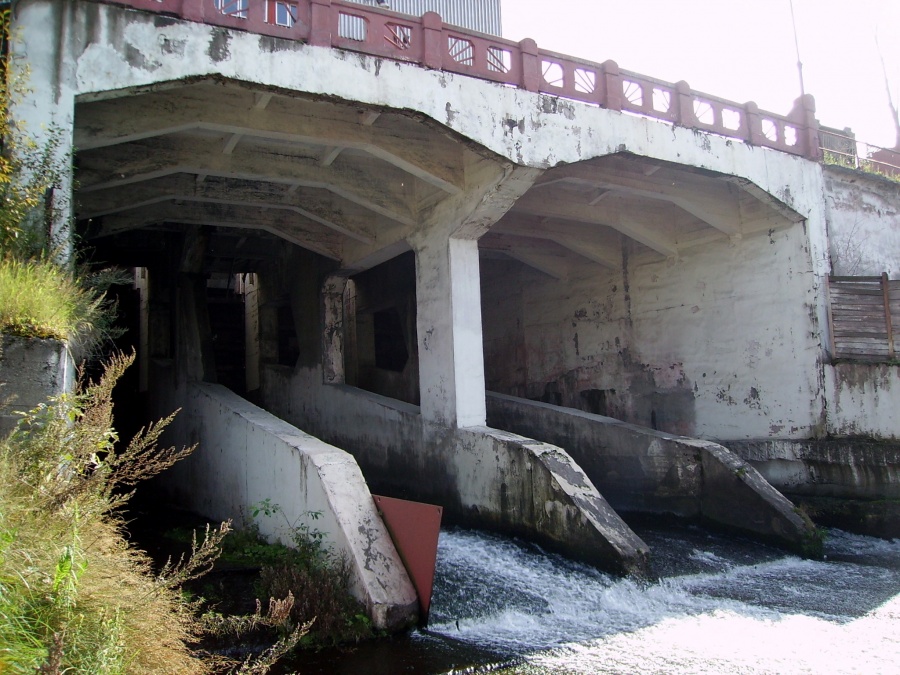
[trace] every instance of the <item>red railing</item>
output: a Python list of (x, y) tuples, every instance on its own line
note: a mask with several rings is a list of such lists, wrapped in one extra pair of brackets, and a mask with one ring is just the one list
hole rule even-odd
[(813, 97), (801, 97), (787, 116), (762, 111), (752, 102), (741, 104), (693, 91), (686, 82), (670, 83), (621, 69), (613, 60), (600, 64), (540, 49), (532, 39), (516, 42), (444, 24), (439, 15), (430, 12), (418, 18), (341, 0), (113, 0), (113, 3), (203, 23), (234, 28), (259, 34), (304, 41), (311, 45), (344, 49), (418, 64), (424, 66), (516, 86), (529, 91), (547, 93), (608, 108), (656, 118), (813, 159), (821, 158)]

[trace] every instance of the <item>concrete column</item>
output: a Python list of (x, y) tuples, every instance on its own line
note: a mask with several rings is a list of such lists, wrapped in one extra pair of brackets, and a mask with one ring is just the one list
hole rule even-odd
[[(71, 258), (72, 168), (74, 101), (74, 59), (70, 57), (69, 29), (73, 20), (74, 3), (17, 3), (13, 13), (9, 61), (13, 85), (10, 106), (11, 114), (23, 137), (35, 142), (38, 151), (49, 151), (52, 184), (46, 198), (43, 213), (35, 213), (31, 228), (41, 228), (41, 234), (50, 249), (63, 260)], [(32, 176), (24, 175), (21, 180), (27, 181)]]
[(449, 238), (437, 228), (416, 243), (416, 271), (417, 327), (420, 379), (421, 413), (425, 421), (448, 427), (459, 428), (485, 425), (484, 375), (478, 247), (476, 240)]
[(323, 341), (323, 376), (325, 384), (343, 384), (345, 380), (344, 349), (345, 342), (344, 329), (344, 312), (343, 301), (344, 293), (348, 280), (347, 276), (337, 275), (330, 275), (326, 280), (323, 287), (324, 320)]

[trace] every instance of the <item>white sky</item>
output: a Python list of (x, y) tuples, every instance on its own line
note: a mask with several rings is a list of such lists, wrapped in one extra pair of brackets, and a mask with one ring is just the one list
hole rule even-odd
[[(763, 109), (780, 114), (788, 113), (800, 91), (789, 0), (502, 0), (503, 35), (509, 39), (534, 38), (539, 47), (600, 62), (613, 59), (624, 69), (671, 81), (686, 80), (693, 89), (739, 102), (754, 101)], [(894, 146), (894, 132), (885, 92), (884, 77), (875, 43), (876, 34), (887, 65), (895, 103), (900, 99), (900, 0), (793, 0), (805, 89), (815, 97), (818, 118), (823, 125), (840, 128), (851, 127), (859, 140), (890, 147)]]

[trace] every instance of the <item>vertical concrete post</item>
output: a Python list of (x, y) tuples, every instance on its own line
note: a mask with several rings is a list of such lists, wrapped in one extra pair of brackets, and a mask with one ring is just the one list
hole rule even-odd
[(321, 46), (330, 47), (332, 39), (332, 29), (336, 22), (332, 22), (332, 11), (331, 0), (311, 0), (310, 5), (310, 25), (309, 44), (313, 46)]
[(252, 392), (260, 388), (260, 338), (259, 315), (259, 285), (256, 273), (244, 274), (243, 294), (244, 298), (245, 367), (245, 384), (247, 392)]
[(530, 38), (526, 38), (519, 43), (521, 57), (522, 77), (521, 87), (528, 91), (535, 92), (539, 91), (542, 78), (541, 65), (536, 42)]
[(149, 291), (150, 285), (147, 276), (148, 271), (146, 267), (134, 268), (134, 288), (139, 292), (139, 328), (137, 358), (139, 373), (139, 392), (147, 392), (149, 387), (149, 366), (150, 356), (149, 337), (150, 315)]
[(601, 75), (602, 79), (603, 99), (600, 103), (610, 110), (620, 111), (622, 108), (622, 101), (623, 97), (620, 70), (618, 64), (612, 60), (607, 60), (602, 65), (602, 70)]
[(325, 384), (343, 384), (345, 380), (344, 359), (344, 328), (343, 324), (344, 314), (343, 301), (344, 293), (348, 280), (347, 276), (331, 275), (326, 279), (323, 289), (324, 316), (323, 337), (323, 376)]
[(209, 241), (209, 230), (203, 227), (191, 226), (185, 234), (183, 249), (178, 270), (178, 286), (176, 299), (178, 318), (176, 333), (177, 342), (176, 365), (181, 381), (198, 380), (216, 383), (216, 368), (207, 300), (206, 276), (203, 271), (203, 264)]
[(428, 68), (437, 69), (441, 69), (443, 62), (443, 56), (445, 48), (442, 35), (443, 23), (441, 16), (434, 12), (427, 12), (422, 16), (423, 38), (423, 65)]
[(416, 246), (417, 329), (419, 360), (421, 413), (425, 421), (448, 427), (459, 428), (484, 425), (486, 420), (478, 247), (476, 240), (448, 238), (443, 232), (435, 232), (426, 237)]
[(818, 122), (815, 116), (815, 102), (812, 94), (805, 94), (796, 99), (789, 117), (799, 124), (798, 143), (803, 150), (803, 154), (806, 158), (816, 161), (820, 159), (820, 147), (818, 129)]
[[(74, 92), (70, 83), (74, 78), (73, 65), (75, 59), (68, 58), (70, 25), (74, 20), (75, 7), (70, 3), (18, 3), (12, 13), (10, 52), (8, 60), (11, 82), (17, 83), (21, 91), (14, 91), (10, 105), (10, 115), (25, 137), (34, 142), (39, 149), (50, 149), (54, 183), (47, 192), (43, 213), (35, 213), (29, 227), (39, 228), (48, 245), (61, 260), (68, 261), (72, 254), (71, 227), (72, 212)], [(27, 182), (31, 176), (23, 175), (21, 179)]]
[(692, 94), (690, 85), (686, 81), (682, 80), (675, 84), (675, 94), (676, 100), (672, 102), (677, 118), (678, 123), (687, 126), (694, 126), (697, 122), (694, 111)]
[(747, 141), (753, 145), (762, 145), (764, 138), (762, 130), (762, 123), (758, 106), (755, 102), (751, 101), (744, 104), (744, 108), (746, 124)]

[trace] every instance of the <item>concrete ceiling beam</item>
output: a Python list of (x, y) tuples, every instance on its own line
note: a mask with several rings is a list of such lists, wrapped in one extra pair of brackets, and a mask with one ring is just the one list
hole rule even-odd
[(321, 167), (317, 158), (273, 152), (269, 149), (252, 149), (242, 143), (240, 151), (229, 155), (209, 152), (209, 143), (197, 138), (178, 138), (115, 146), (79, 153), (79, 192), (84, 193), (129, 185), (161, 177), (181, 173), (303, 186), (328, 190), (369, 210), (407, 225), (413, 225), (416, 221), (405, 182), (408, 178), (401, 172), (359, 164)]
[(302, 247), (334, 260), (339, 260), (341, 256), (341, 236), (324, 228), (319, 223), (289, 214), (274, 214), (262, 212), (258, 209), (217, 204), (176, 202), (176, 201), (152, 205), (132, 212), (113, 214), (103, 218), (101, 230), (94, 236), (102, 237), (161, 224), (198, 225), (263, 230)]
[(380, 224), (388, 228), (394, 221), (382, 218), (342, 200), (331, 198), (331, 193), (321, 190), (292, 191), (282, 185), (257, 184), (208, 176), (201, 186), (196, 185), (189, 174), (177, 174), (133, 185), (128, 191), (115, 188), (87, 193), (80, 196), (77, 214), (80, 219), (89, 219), (139, 208), (149, 205), (174, 200), (217, 202), (240, 206), (292, 211), (363, 243), (374, 242), (374, 232)]
[[(200, 130), (278, 142), (360, 150), (450, 194), (457, 194), (465, 188), (465, 159), (463, 146), (432, 131), (427, 133), (429, 143), (410, 142), (409, 134), (374, 125), (381, 113), (363, 114), (351, 121), (328, 115), (301, 103), (295, 104), (301, 113), (287, 111), (281, 106), (258, 107), (243, 105), (243, 97), (217, 93), (197, 96), (197, 92), (177, 91), (151, 94), (132, 98), (82, 104), (79, 108), (75, 136), (75, 146), (82, 151), (165, 136), (192, 130)], [(216, 92), (211, 86), (204, 89)]]
[(529, 244), (523, 241), (516, 242), (510, 241), (514, 236), (503, 237), (495, 235), (487, 235), (479, 240), (479, 248), (484, 251), (499, 252), (557, 280), (566, 280), (569, 275), (569, 264), (564, 256), (549, 253), (545, 244)]
[(608, 205), (612, 200), (604, 200), (599, 206), (577, 201), (574, 197), (557, 197), (553, 199), (542, 198), (542, 194), (536, 196), (528, 195), (516, 204), (516, 211), (522, 211), (538, 216), (555, 219), (562, 219), (595, 226), (603, 226), (613, 228), (665, 257), (678, 257), (678, 246), (666, 235), (658, 230), (658, 221), (654, 221), (654, 214), (645, 210), (627, 208), (616, 204)]
[(565, 235), (554, 235), (550, 240), (583, 257), (608, 269), (615, 270), (621, 269), (622, 265), (621, 251), (616, 251), (592, 241)]
[(491, 233), (502, 236), (525, 237), (553, 242), (583, 258), (609, 269), (619, 269), (621, 265), (621, 247), (618, 236), (604, 236), (593, 227), (593, 232), (582, 224), (521, 214), (514, 211), (503, 218), (491, 229)]
[[(684, 177), (666, 178), (644, 173), (640, 177), (591, 165), (566, 167), (560, 171), (564, 176), (602, 191), (611, 191), (626, 195), (665, 202), (675, 205), (725, 234), (732, 235), (740, 233), (742, 224), (737, 191), (715, 179), (699, 177), (683, 172)], [(591, 202), (597, 203), (598, 199)]]

